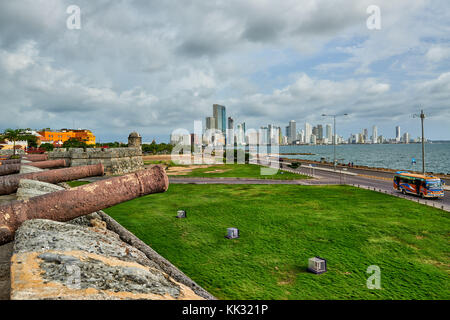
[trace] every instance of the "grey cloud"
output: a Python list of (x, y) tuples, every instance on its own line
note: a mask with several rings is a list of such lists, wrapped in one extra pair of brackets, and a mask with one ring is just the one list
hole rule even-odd
[[(42, 127), (69, 127), (76, 119), (76, 126), (90, 127), (102, 137), (126, 136), (129, 129), (138, 130), (144, 135), (169, 134), (174, 127), (191, 127), (193, 120), (202, 120), (211, 113), (212, 104), (222, 100), (237, 122), (245, 121), (256, 128), (269, 122), (283, 123), (293, 118), (299, 121), (316, 118), (322, 111), (351, 112), (354, 122), (365, 118), (384, 119), (385, 113), (397, 117), (411, 113), (413, 104), (419, 102), (430, 107), (434, 114), (448, 116), (448, 79), (439, 68), (428, 70), (426, 78), (417, 73), (412, 81), (400, 84), (395, 90), (385, 86), (395, 80), (388, 71), (380, 70), (382, 80), (371, 73), (370, 64), (405, 52), (406, 44), (420, 48), (417, 52), (428, 53), (428, 47), (420, 41), (421, 34), (430, 36), (430, 30), (421, 28), (420, 23), (410, 32), (408, 23), (417, 15), (422, 16), (422, 0), (407, 10), (410, 1), (400, 0), (391, 5), (388, 0), (381, 0), (380, 4), (386, 13), (386, 30), (375, 34), (367, 32), (365, 7), (370, 1), (351, 0), (334, 2), (326, 1), (203, 1), (77, 1), (82, 10), (82, 29), (76, 32), (65, 29), (65, 8), (72, 3), (68, 0), (30, 1), (1, 1), (0, 6), (0, 96), (0, 129), (11, 126)], [(322, 69), (320, 78), (306, 68), (310, 60), (330, 54), (322, 48), (337, 40), (350, 58), (337, 61), (347, 67), (335, 70), (338, 78)], [(272, 70), (280, 67), (285, 71), (275, 74), (284, 85), (268, 87), (256, 74), (264, 74), (269, 80), (273, 75)], [(355, 76), (344, 71), (365, 67), (370, 74)], [(333, 62), (321, 57), (320, 64), (331, 66)], [(364, 39), (359, 46), (353, 47), (352, 39)], [(281, 52), (277, 58), (266, 52), (275, 51)], [(445, 25), (445, 19), (438, 17), (436, 21)]]

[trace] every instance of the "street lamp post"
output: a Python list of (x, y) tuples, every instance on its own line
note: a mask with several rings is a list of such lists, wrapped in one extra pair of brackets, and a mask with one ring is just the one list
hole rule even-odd
[(414, 114), (413, 117), (416, 118), (418, 118), (417, 117), (421, 119), (421, 126), (422, 136), (421, 140), (422, 144), (422, 174), (425, 174), (425, 160), (424, 139), (424, 123), (425, 115), (423, 111), (422, 109), (420, 114)]
[[(334, 168), (334, 171), (336, 171), (336, 117), (341, 115), (332, 115), (322, 114), (322, 116), (327, 117), (325, 116), (333, 117), (334, 122), (333, 126), (334, 130), (334, 135), (332, 138), (333, 142), (334, 154), (334, 160), (333, 164)], [(345, 116), (349, 115), (346, 113), (342, 115)]]

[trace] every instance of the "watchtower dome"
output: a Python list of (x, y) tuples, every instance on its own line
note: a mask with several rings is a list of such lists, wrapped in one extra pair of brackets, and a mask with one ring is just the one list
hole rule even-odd
[(142, 138), (139, 133), (135, 132), (130, 133), (130, 134), (128, 138), (128, 147), (134, 148), (138, 148), (141, 149), (142, 139)]

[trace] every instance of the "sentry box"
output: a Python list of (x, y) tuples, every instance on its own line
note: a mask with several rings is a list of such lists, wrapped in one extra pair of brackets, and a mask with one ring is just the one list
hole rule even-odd
[(232, 239), (239, 238), (239, 230), (236, 228), (227, 228), (227, 235), (225, 237), (229, 239)]
[(319, 274), (323, 273), (327, 271), (327, 264), (326, 259), (324, 259), (318, 256), (311, 258), (308, 261), (308, 266), (307, 270), (310, 272), (317, 274)]
[(177, 216), (175, 217), (180, 218), (186, 218), (186, 211), (184, 210), (178, 210), (177, 212)]

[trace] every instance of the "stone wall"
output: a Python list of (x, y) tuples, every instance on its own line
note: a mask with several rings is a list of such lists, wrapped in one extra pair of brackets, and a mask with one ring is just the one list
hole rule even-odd
[[(14, 154), (14, 150), (10, 149), (0, 149), (0, 155), (12, 155)], [(22, 149), (16, 149), (16, 155), (24, 155), (25, 153), (26, 152)]]
[(58, 159), (64, 159), (68, 160), (71, 166), (79, 166), (96, 164), (101, 163), (104, 165), (106, 174), (122, 174), (134, 172), (143, 168), (142, 151), (138, 148), (88, 148), (85, 150), (81, 148), (72, 148), (68, 149), (63, 148), (50, 152), (49, 153), (49, 160)]

